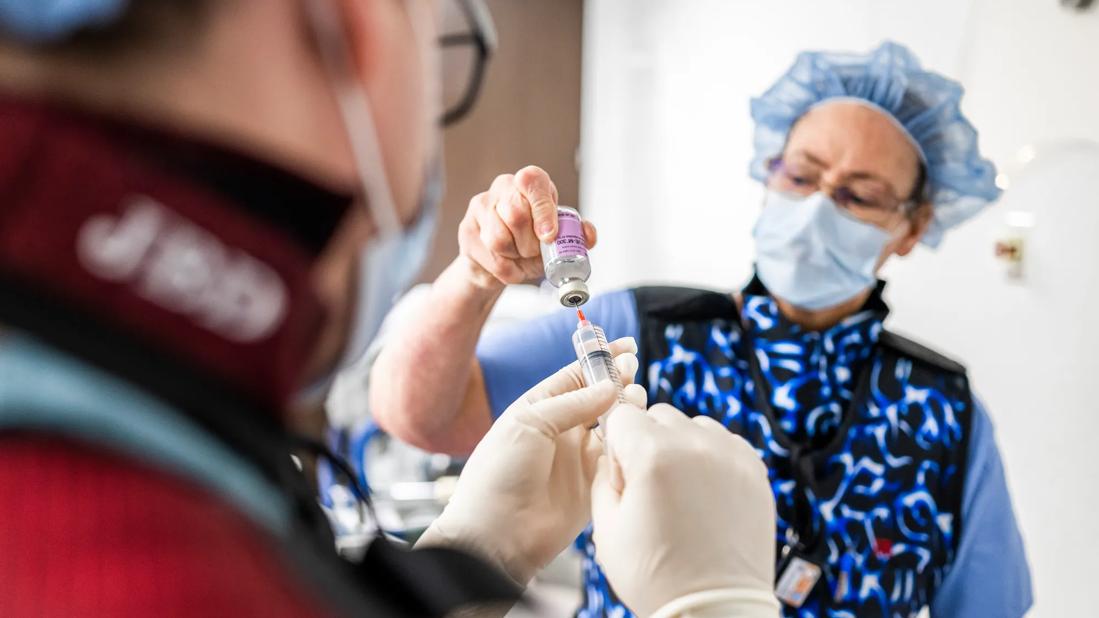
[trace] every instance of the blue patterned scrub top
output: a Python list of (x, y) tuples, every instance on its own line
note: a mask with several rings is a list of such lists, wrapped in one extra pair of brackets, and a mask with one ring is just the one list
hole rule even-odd
[[(1022, 616), (1031, 601), (1029, 574), (988, 421), (982, 409), (959, 397), (945, 378), (916, 366), (904, 356), (874, 357), (888, 310), (877, 293), (864, 309), (823, 332), (806, 331), (784, 319), (766, 291), (746, 294), (741, 315), (687, 327), (672, 320), (662, 327), (662, 355), (641, 349), (645, 374), (637, 381), (647, 384), (651, 400), (667, 401), (689, 414), (709, 414), (752, 441), (771, 468), (780, 517), (775, 539), (787, 536), (793, 486), (783, 460), (792, 445), (810, 450), (832, 445), (833, 453), (817, 463), (824, 480), (813, 503), (830, 573), (815, 601), (797, 610), (786, 608), (787, 616), (907, 616), (930, 604), (934, 616)], [(575, 319), (563, 315), (486, 332), (478, 352), (493, 408), (497, 413), (532, 383), (571, 360), (569, 338)], [(634, 335), (644, 347), (651, 318), (638, 310), (637, 289), (594, 298), (586, 312), (613, 337)], [(583, 616), (628, 616), (595, 562), (589, 536), (582, 537), (577, 544), (586, 555)], [(767, 387), (776, 428), (756, 408), (747, 348), (749, 338)], [(851, 419), (845, 418), (863, 375), (866, 405)], [(982, 520), (958, 527), (959, 514), (971, 512)], [(956, 495), (953, 506), (935, 503), (947, 494)], [(988, 547), (997, 547), (998, 561), (986, 555)], [(919, 454), (919, 463), (904, 460)], [(968, 441), (969, 451), (958, 450)]]

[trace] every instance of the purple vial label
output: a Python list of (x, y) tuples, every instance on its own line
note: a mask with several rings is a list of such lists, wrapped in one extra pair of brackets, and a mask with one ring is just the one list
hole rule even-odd
[(558, 235), (554, 243), (557, 257), (568, 257), (587, 256), (586, 244), (580, 217), (573, 212), (565, 210), (558, 210)]

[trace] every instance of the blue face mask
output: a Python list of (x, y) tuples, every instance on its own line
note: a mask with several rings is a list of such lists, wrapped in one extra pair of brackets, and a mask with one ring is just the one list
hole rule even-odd
[(362, 356), (381, 329), (383, 321), (400, 296), (413, 285), (429, 257), (444, 184), (442, 164), (440, 160), (429, 168), (422, 189), (419, 218), (412, 227), (372, 239), (360, 257), (358, 293), (354, 320), (343, 357), (337, 369), (347, 368)]
[(757, 274), (768, 290), (778, 298), (804, 309), (815, 310), (839, 305), (876, 284), (875, 267), (890, 237), (888, 233), (875, 226), (857, 220), (841, 211), (827, 195), (820, 192), (804, 197), (768, 190), (762, 211), (753, 232), (756, 243)]

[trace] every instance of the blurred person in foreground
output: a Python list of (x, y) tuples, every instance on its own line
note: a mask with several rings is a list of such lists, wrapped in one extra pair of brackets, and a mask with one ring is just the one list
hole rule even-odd
[[(0, 0), (0, 465), (0, 616), (304, 616), (311, 615), (442, 616), (466, 608), (489, 614), (505, 612), (535, 571), (568, 545), (590, 518), (601, 521), (603, 556), (632, 608), (658, 616), (776, 615), (777, 604), (769, 588), (774, 548), (766, 539), (774, 514), (764, 468), (750, 447), (714, 422), (694, 422), (665, 406), (645, 412), (644, 394), (634, 386), (608, 422), (607, 439), (622, 446), (612, 462), (588, 426), (615, 401), (614, 388), (584, 388), (574, 364), (522, 392), (475, 450), (447, 508), (410, 552), (379, 536), (356, 562), (339, 556), (314, 491), (289, 456), (301, 445), (330, 457), (299, 429), (316, 425), (331, 375), (361, 352), (426, 255), (437, 205), (439, 119), (461, 115), (441, 109), (437, 2), (424, 0)], [(488, 17), (479, 2), (458, 3), (468, 31), (460, 39), (486, 48)], [(667, 513), (701, 501), (713, 506), (709, 527)], [(701, 468), (712, 482), (736, 478), (717, 493), (681, 482)], [(631, 375), (637, 366), (632, 340), (615, 344), (620, 369)], [(739, 512), (734, 530), (724, 524), (727, 512)]]

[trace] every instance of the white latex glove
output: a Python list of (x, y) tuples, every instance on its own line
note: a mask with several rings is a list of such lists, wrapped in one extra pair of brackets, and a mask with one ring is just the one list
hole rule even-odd
[(625, 484), (620, 493), (611, 485), (611, 462), (602, 457), (592, 489), (593, 535), (597, 558), (620, 599), (639, 616), (778, 616), (779, 606), (773, 592), (775, 556), (775, 508), (765, 465), (746, 441), (707, 417), (690, 418), (671, 406), (660, 404), (645, 412), (627, 405), (617, 407), (608, 420), (607, 437)]
[[(604, 445), (590, 428), (598, 418), (616, 403), (616, 392), (609, 381), (585, 389), (578, 363), (573, 363), (534, 387), (509, 407), (496, 421), (474, 451), (463, 470), (449, 505), (423, 536), (417, 546), (440, 545), (465, 548), (494, 562), (520, 584), (525, 586), (533, 576), (571, 543), (590, 520), (591, 482)], [(631, 402), (645, 405), (644, 389), (631, 383), (638, 366), (635, 340), (628, 338), (615, 341), (610, 346)]]

